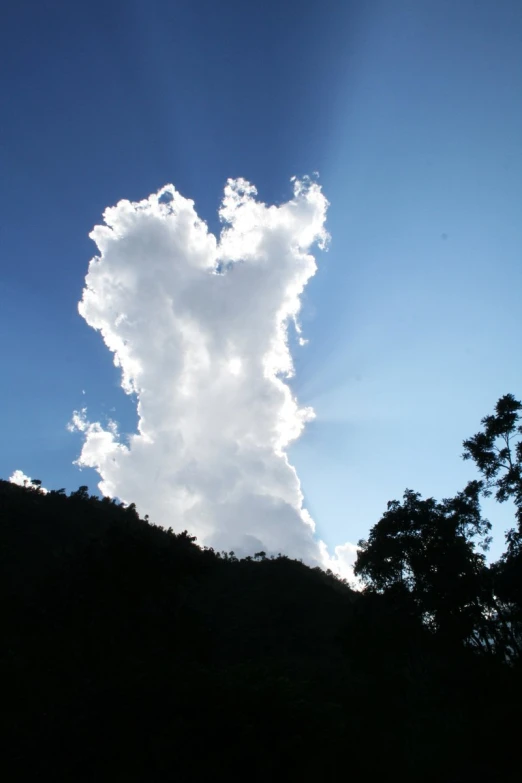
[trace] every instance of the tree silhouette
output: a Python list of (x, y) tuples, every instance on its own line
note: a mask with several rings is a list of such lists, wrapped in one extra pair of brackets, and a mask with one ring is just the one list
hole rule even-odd
[(464, 459), (473, 460), (482, 475), (481, 490), (485, 496), (494, 495), (498, 502), (503, 503), (510, 499), (514, 504), (517, 526), (506, 532), (507, 549), (498, 562), (491, 567), (496, 615), (501, 619), (509, 641), (506, 646), (519, 658), (522, 651), (522, 419), (522, 404), (510, 393), (497, 400), (494, 414), (482, 418), (483, 428), (475, 435), (464, 442)]
[(403, 502), (391, 501), (383, 517), (372, 529), (368, 541), (361, 541), (354, 572), (363, 582), (379, 592), (385, 592), (400, 587), (409, 594), (421, 620), (430, 630), (453, 640), (487, 646), (490, 642), (490, 629), (486, 619), (487, 607), (485, 555), (476, 551), (474, 539), (484, 548), (488, 547), (491, 524), (481, 517), (479, 501), (479, 482), (471, 482), (466, 489), (455, 497), (438, 503), (432, 498), (423, 500), (419, 494), (409, 490), (405, 492)]
[(500, 398), (495, 407), (495, 413), (482, 418), (483, 429), (472, 437), (464, 441), (463, 459), (467, 460), (472, 459), (485, 479), (480, 488), (487, 497), (495, 491), (495, 498), (502, 503), (511, 498), (515, 504), (518, 528), (513, 538), (519, 539), (522, 532), (522, 427), (521, 418), (522, 404), (511, 393)]

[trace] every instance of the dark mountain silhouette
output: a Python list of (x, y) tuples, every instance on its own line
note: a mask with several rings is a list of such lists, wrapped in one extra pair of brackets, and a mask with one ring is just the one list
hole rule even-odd
[[(68, 496), (61, 490), (44, 494), (37, 482), (26, 488), (0, 481), (2, 731), (6, 780), (42, 779), (61, 781), (266, 780), (272, 778), (330, 781), (364, 775), (365, 780), (438, 781), (510, 781), (519, 780), (519, 706), (522, 693), (520, 528), (509, 531), (506, 554), (489, 567), (480, 547), (488, 547), (490, 525), (480, 516), (480, 494), (496, 491), (514, 500), (520, 522), (520, 404), (509, 394), (483, 422), (486, 431), (465, 442), (465, 448), (483, 476), (454, 498), (437, 502), (407, 490), (402, 503), (394, 500), (362, 544), (355, 570), (367, 586), (358, 593), (337, 577), (283, 556), (268, 559), (264, 553), (245, 559), (199, 547), (191, 535), (173, 533), (139, 518), (134, 507), (91, 496), (85, 486)], [(496, 439), (508, 444), (496, 451)]]

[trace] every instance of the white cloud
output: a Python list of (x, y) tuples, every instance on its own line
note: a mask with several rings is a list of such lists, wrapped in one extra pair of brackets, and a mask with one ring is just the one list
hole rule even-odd
[(91, 260), (79, 312), (89, 325), (100, 332), (122, 373), (122, 388), (136, 395), (139, 431), (123, 441), (114, 422), (108, 427), (88, 421), (86, 409), (75, 413), (71, 426), (83, 434), (84, 442), (78, 464), (95, 468), (101, 477), (101, 492), (135, 504), (156, 523), (193, 532), (201, 543), (245, 555), (261, 550), (271, 553), (284, 552), (307, 562), (344, 568), (344, 550), (332, 560), (314, 534), (314, 523), (304, 507), (299, 479), (285, 452), (289, 443), (297, 438), (314, 414), (310, 408), (300, 407), (285, 380), (294, 373), (287, 333), (289, 322), (298, 325), (301, 293), (317, 267), (310, 249), (314, 244), (324, 248), (328, 239), (325, 224), (328, 203), (317, 183), (294, 180), (294, 197), (281, 206), (268, 206), (257, 200), (255, 187), (241, 179), (228, 181), (219, 215), (224, 225), (219, 242), (196, 213), (193, 203), (169, 185), (140, 203), (122, 201), (104, 212), (105, 225), (95, 227), (90, 236), (98, 246), (99, 255)]
[(322, 563), (325, 568), (330, 568), (333, 572), (350, 581), (352, 587), (361, 588), (362, 584), (358, 578), (353, 575), (353, 568), (357, 557), (358, 547), (356, 544), (349, 542), (335, 547), (333, 557), (329, 554), (326, 547), (323, 542), (319, 542), (322, 553)]
[[(15, 470), (9, 478), (9, 482), (23, 487), (31, 487), (33, 486), (31, 478), (18, 469), (19, 470)], [(40, 485), (39, 491), (45, 494), (49, 491), (46, 488)]]

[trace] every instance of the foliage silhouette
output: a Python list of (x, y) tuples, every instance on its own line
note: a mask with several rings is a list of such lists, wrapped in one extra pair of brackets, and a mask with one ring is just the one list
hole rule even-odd
[(464, 442), (463, 458), (473, 460), (484, 478), (480, 483), (481, 492), (486, 496), (494, 495), (501, 504), (509, 500), (514, 504), (517, 526), (506, 533), (507, 548), (498, 563), (494, 564), (491, 571), (495, 594), (498, 598), (496, 608), (506, 626), (512, 629), (511, 645), (519, 657), (522, 651), (521, 637), (522, 619), (522, 403), (511, 394), (506, 394), (496, 404), (494, 413), (482, 419), (483, 430)]

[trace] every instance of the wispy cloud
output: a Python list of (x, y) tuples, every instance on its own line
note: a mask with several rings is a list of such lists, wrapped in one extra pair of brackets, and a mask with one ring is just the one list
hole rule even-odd
[(284, 552), (308, 562), (345, 570), (345, 550), (332, 559), (314, 535), (314, 523), (304, 507), (299, 479), (285, 452), (288, 445), (300, 435), (313, 410), (301, 407), (286, 382), (294, 370), (288, 343), (288, 327), (294, 323), (300, 336), (298, 317), (302, 291), (317, 269), (311, 247), (325, 247), (328, 237), (325, 226), (328, 203), (316, 182), (295, 179), (293, 198), (280, 206), (268, 206), (256, 199), (256, 189), (243, 179), (228, 180), (219, 214), (224, 226), (218, 241), (197, 214), (193, 203), (170, 185), (140, 203), (122, 201), (104, 212), (104, 223), (90, 233), (100, 252), (90, 264), (79, 312), (89, 325), (100, 332), (122, 374), (122, 386), (137, 401), (138, 431), (127, 439), (120, 437), (116, 423), (105, 426), (89, 420), (85, 409), (74, 414), (71, 427), (83, 433), (84, 442), (78, 464), (97, 469), (102, 493), (132, 502), (156, 523), (192, 531), (202, 544), (243, 554)]

